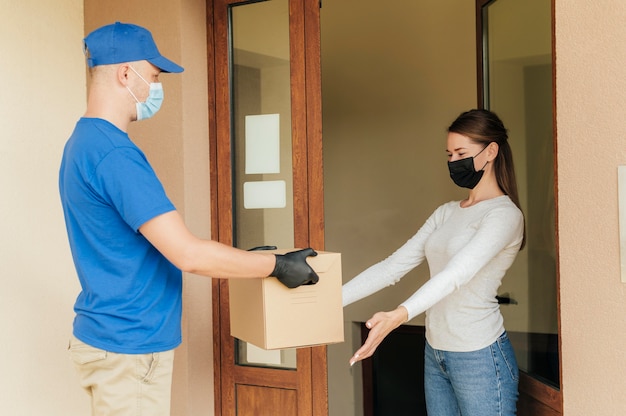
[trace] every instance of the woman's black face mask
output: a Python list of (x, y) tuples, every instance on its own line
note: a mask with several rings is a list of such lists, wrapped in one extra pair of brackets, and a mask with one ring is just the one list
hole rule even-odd
[(484, 151), (487, 146), (485, 146), (481, 151), (474, 156), (451, 162), (448, 162), (448, 166), (451, 178), (457, 186), (472, 189), (479, 183), (484, 173), (484, 168), (487, 162), (480, 171), (476, 171), (474, 167), (474, 158)]

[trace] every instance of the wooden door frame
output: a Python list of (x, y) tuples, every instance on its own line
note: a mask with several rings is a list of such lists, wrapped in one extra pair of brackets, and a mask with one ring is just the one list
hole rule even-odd
[[(558, 323), (559, 378), (561, 389), (557, 389), (529, 375), (525, 371), (520, 371), (520, 380), (519, 385), (520, 401), (527, 397), (539, 403), (539, 407), (525, 408), (535, 416), (552, 415), (556, 412), (562, 415), (563, 411), (562, 384), (563, 386), (561, 339), (560, 288), (559, 249), (558, 227), (555, 227), (556, 254), (557, 260), (556, 280)], [(554, 149), (554, 171), (555, 223), (558, 224), (558, 185), (557, 156), (556, 95), (555, 24), (555, 0), (551, 0), (551, 18), (552, 88), (552, 105)], [(483, 87), (485, 58), (484, 53), (482, 14), (483, 7), (496, 0), (476, 0), (476, 39), (477, 61), (477, 95), (479, 109), (483, 107), (485, 100)]]
[[(318, 0), (289, 0), (290, 8), (291, 97), (292, 115), (293, 182), (294, 206), (295, 247), (312, 247), (318, 250), (324, 250), (324, 218), (322, 152), (321, 72), (320, 51), (320, 13)], [(235, 362), (233, 351), (234, 338), (230, 336), (228, 300), (228, 281), (224, 279), (212, 279), (215, 415), (233, 414), (230, 405), (235, 403), (232, 388), (236, 379), (262, 385), (270, 380), (274, 386), (310, 392), (311, 394), (298, 394), (298, 415), (326, 416), (328, 412), (328, 382), (326, 346), (297, 349), (297, 371), (281, 371), (280, 380), (276, 378), (276, 370), (254, 367), (234, 367), (234, 371), (224, 371), (224, 365)], [(216, 5), (216, 0), (208, 0), (206, 7), (209, 96), (209, 121), (211, 204), (211, 221), (212, 239), (233, 245), (232, 171), (231, 167), (229, 73), (228, 53), (221, 48), (228, 45), (228, 35), (226, 18), (228, 5), (249, 2), (238, 0), (224, 0)]]

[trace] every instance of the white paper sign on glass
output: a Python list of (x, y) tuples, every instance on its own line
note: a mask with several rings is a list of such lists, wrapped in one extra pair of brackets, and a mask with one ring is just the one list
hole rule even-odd
[(245, 174), (259, 174), (280, 173), (280, 121), (279, 114), (265, 114), (263, 115), (249, 115), (245, 117)]
[(277, 208), (286, 208), (286, 182), (282, 180), (278, 180), (276, 181), (264, 181), (244, 182), (243, 186), (244, 200), (244, 209), (250, 209)]
[(246, 358), (248, 363), (258, 364), (279, 365), (283, 364), (281, 354), (281, 350), (265, 350), (254, 345), (246, 342)]

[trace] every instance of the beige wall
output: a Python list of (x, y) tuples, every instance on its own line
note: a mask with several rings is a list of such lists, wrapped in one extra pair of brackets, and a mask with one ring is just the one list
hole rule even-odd
[[(88, 397), (80, 391), (65, 351), (73, 314), (71, 309), (78, 287), (69, 253), (57, 191), (57, 170), (63, 145), (77, 118), (84, 111), (86, 79), (80, 41), (83, 36), (83, 2), (72, 0), (19, 2), (0, 0), (0, 48), (2, 52), (0, 106), (0, 191), (0, 257), (2, 288), (0, 296), (0, 369), (0, 413), (15, 416), (88, 415)], [(620, 0), (602, 0), (593, 3), (556, 0), (557, 101), (562, 348), (565, 415), (623, 415), (626, 411), (624, 371), (626, 364), (626, 307), (624, 287), (620, 280), (616, 167), (626, 163), (624, 110), (626, 106), (626, 26), (626, 3)], [(384, 167), (416, 184), (399, 161), (387, 159), (384, 146), (395, 146), (394, 138), (417, 134), (437, 141), (450, 113), (474, 104), (474, 66), (470, 64), (473, 45), (471, 22), (473, 0), (437, 2), (440, 12), (418, 25), (437, 42), (389, 45), (378, 45), (372, 30), (357, 34), (368, 39), (371, 52), (356, 54), (352, 36), (345, 36), (337, 48), (356, 63), (365, 67), (386, 61), (390, 70), (426, 76), (430, 83), (409, 85), (417, 96), (434, 97), (421, 107), (411, 100), (400, 102), (383, 120), (374, 105), (380, 95), (398, 93), (391, 85), (364, 85), (358, 72), (337, 75), (361, 88), (360, 104), (379, 122), (349, 130), (351, 110), (340, 94), (325, 103), (324, 113), (337, 112), (336, 120), (327, 127), (354, 139), (337, 145), (356, 152), (366, 152), (358, 162), (373, 171)], [(167, 98), (161, 115), (133, 130), (189, 224), (198, 234), (208, 235), (208, 187), (206, 183), (206, 92), (203, 1), (144, 2), (105, 2), (120, 20), (129, 19), (152, 28), (162, 51), (187, 67), (183, 75), (163, 75)], [(211, 414), (213, 390), (209, 280), (191, 276), (186, 278), (184, 331), (186, 340), (177, 357), (174, 409), (177, 415)], [(369, 186), (357, 185), (357, 202), (371, 206), (376, 220), (397, 236), (383, 244), (396, 246), (433, 206), (386, 206), (370, 196), (368, 186), (395, 192), (372, 173), (365, 173)], [(374, 21), (355, 1), (324, 2), (323, 24), (346, 25), (356, 19)], [(327, 224), (328, 237), (350, 232), (360, 237), (365, 251), (381, 243), (365, 230), (355, 230), (341, 219), (355, 213), (340, 207)], [(333, 179), (330, 189), (351, 188), (354, 180), (328, 154), (327, 179)], [(403, 9), (377, 10), (376, 17), (389, 20), (419, 17), (421, 1), (403, 4)], [(330, 377), (344, 382), (348, 350), (331, 359)], [(369, 263), (356, 252), (346, 252), (346, 277)], [(100, 14), (99, 18), (87, 17), (87, 29), (112, 15), (92, 0), (84, 7)], [(420, 159), (434, 176), (445, 178), (445, 168)], [(325, 82), (324, 93), (341, 90), (342, 84)], [(428, 194), (443, 183), (436, 182), (414, 191)], [(366, 316), (370, 311), (351, 308), (346, 316)], [(405, 130), (397, 130), (396, 120), (414, 120)], [(451, 27), (469, 35), (461, 40), (452, 38)], [(433, 149), (410, 149), (417, 155), (439, 149), (435, 143)], [(339, 71), (326, 57), (325, 70)], [(362, 144), (373, 141), (373, 150), (362, 150)], [(324, 141), (338, 140), (336, 135), (329, 135)], [(394, 218), (405, 218), (405, 223), (394, 222)]]
[(16, 416), (45, 415), (88, 415), (88, 398), (79, 388), (66, 352), (73, 314), (72, 305), (78, 290), (78, 284), (70, 256), (58, 194), (57, 179), (62, 148), (85, 104), (85, 75), (81, 42), (83, 31), (83, 3), (78, 0), (61, 0), (49, 6), (43, 2), (1, 0), (0, 5), (0, 49), (2, 53), (0, 99), (0, 213), (0, 281), (0, 414)]
[(626, 367), (626, 288), (620, 281), (617, 187), (617, 166), (626, 164), (626, 49), (623, 44), (626, 37), (626, 2), (619, 0), (602, 0), (591, 3), (556, 0), (556, 69), (558, 148), (558, 188), (560, 252), (562, 346), (564, 411), (566, 415), (626, 415), (626, 400), (624, 396)]

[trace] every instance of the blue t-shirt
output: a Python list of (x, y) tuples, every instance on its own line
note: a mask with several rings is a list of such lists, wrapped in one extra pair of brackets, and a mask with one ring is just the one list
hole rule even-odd
[(65, 146), (59, 177), (59, 188), (72, 255), (82, 289), (75, 303), (74, 335), (84, 342), (98, 348), (118, 353), (139, 354), (171, 350), (181, 343), (182, 273), (145, 239), (138, 230), (147, 221), (175, 209), (142, 151), (132, 142), (127, 134), (103, 119), (81, 118)]

